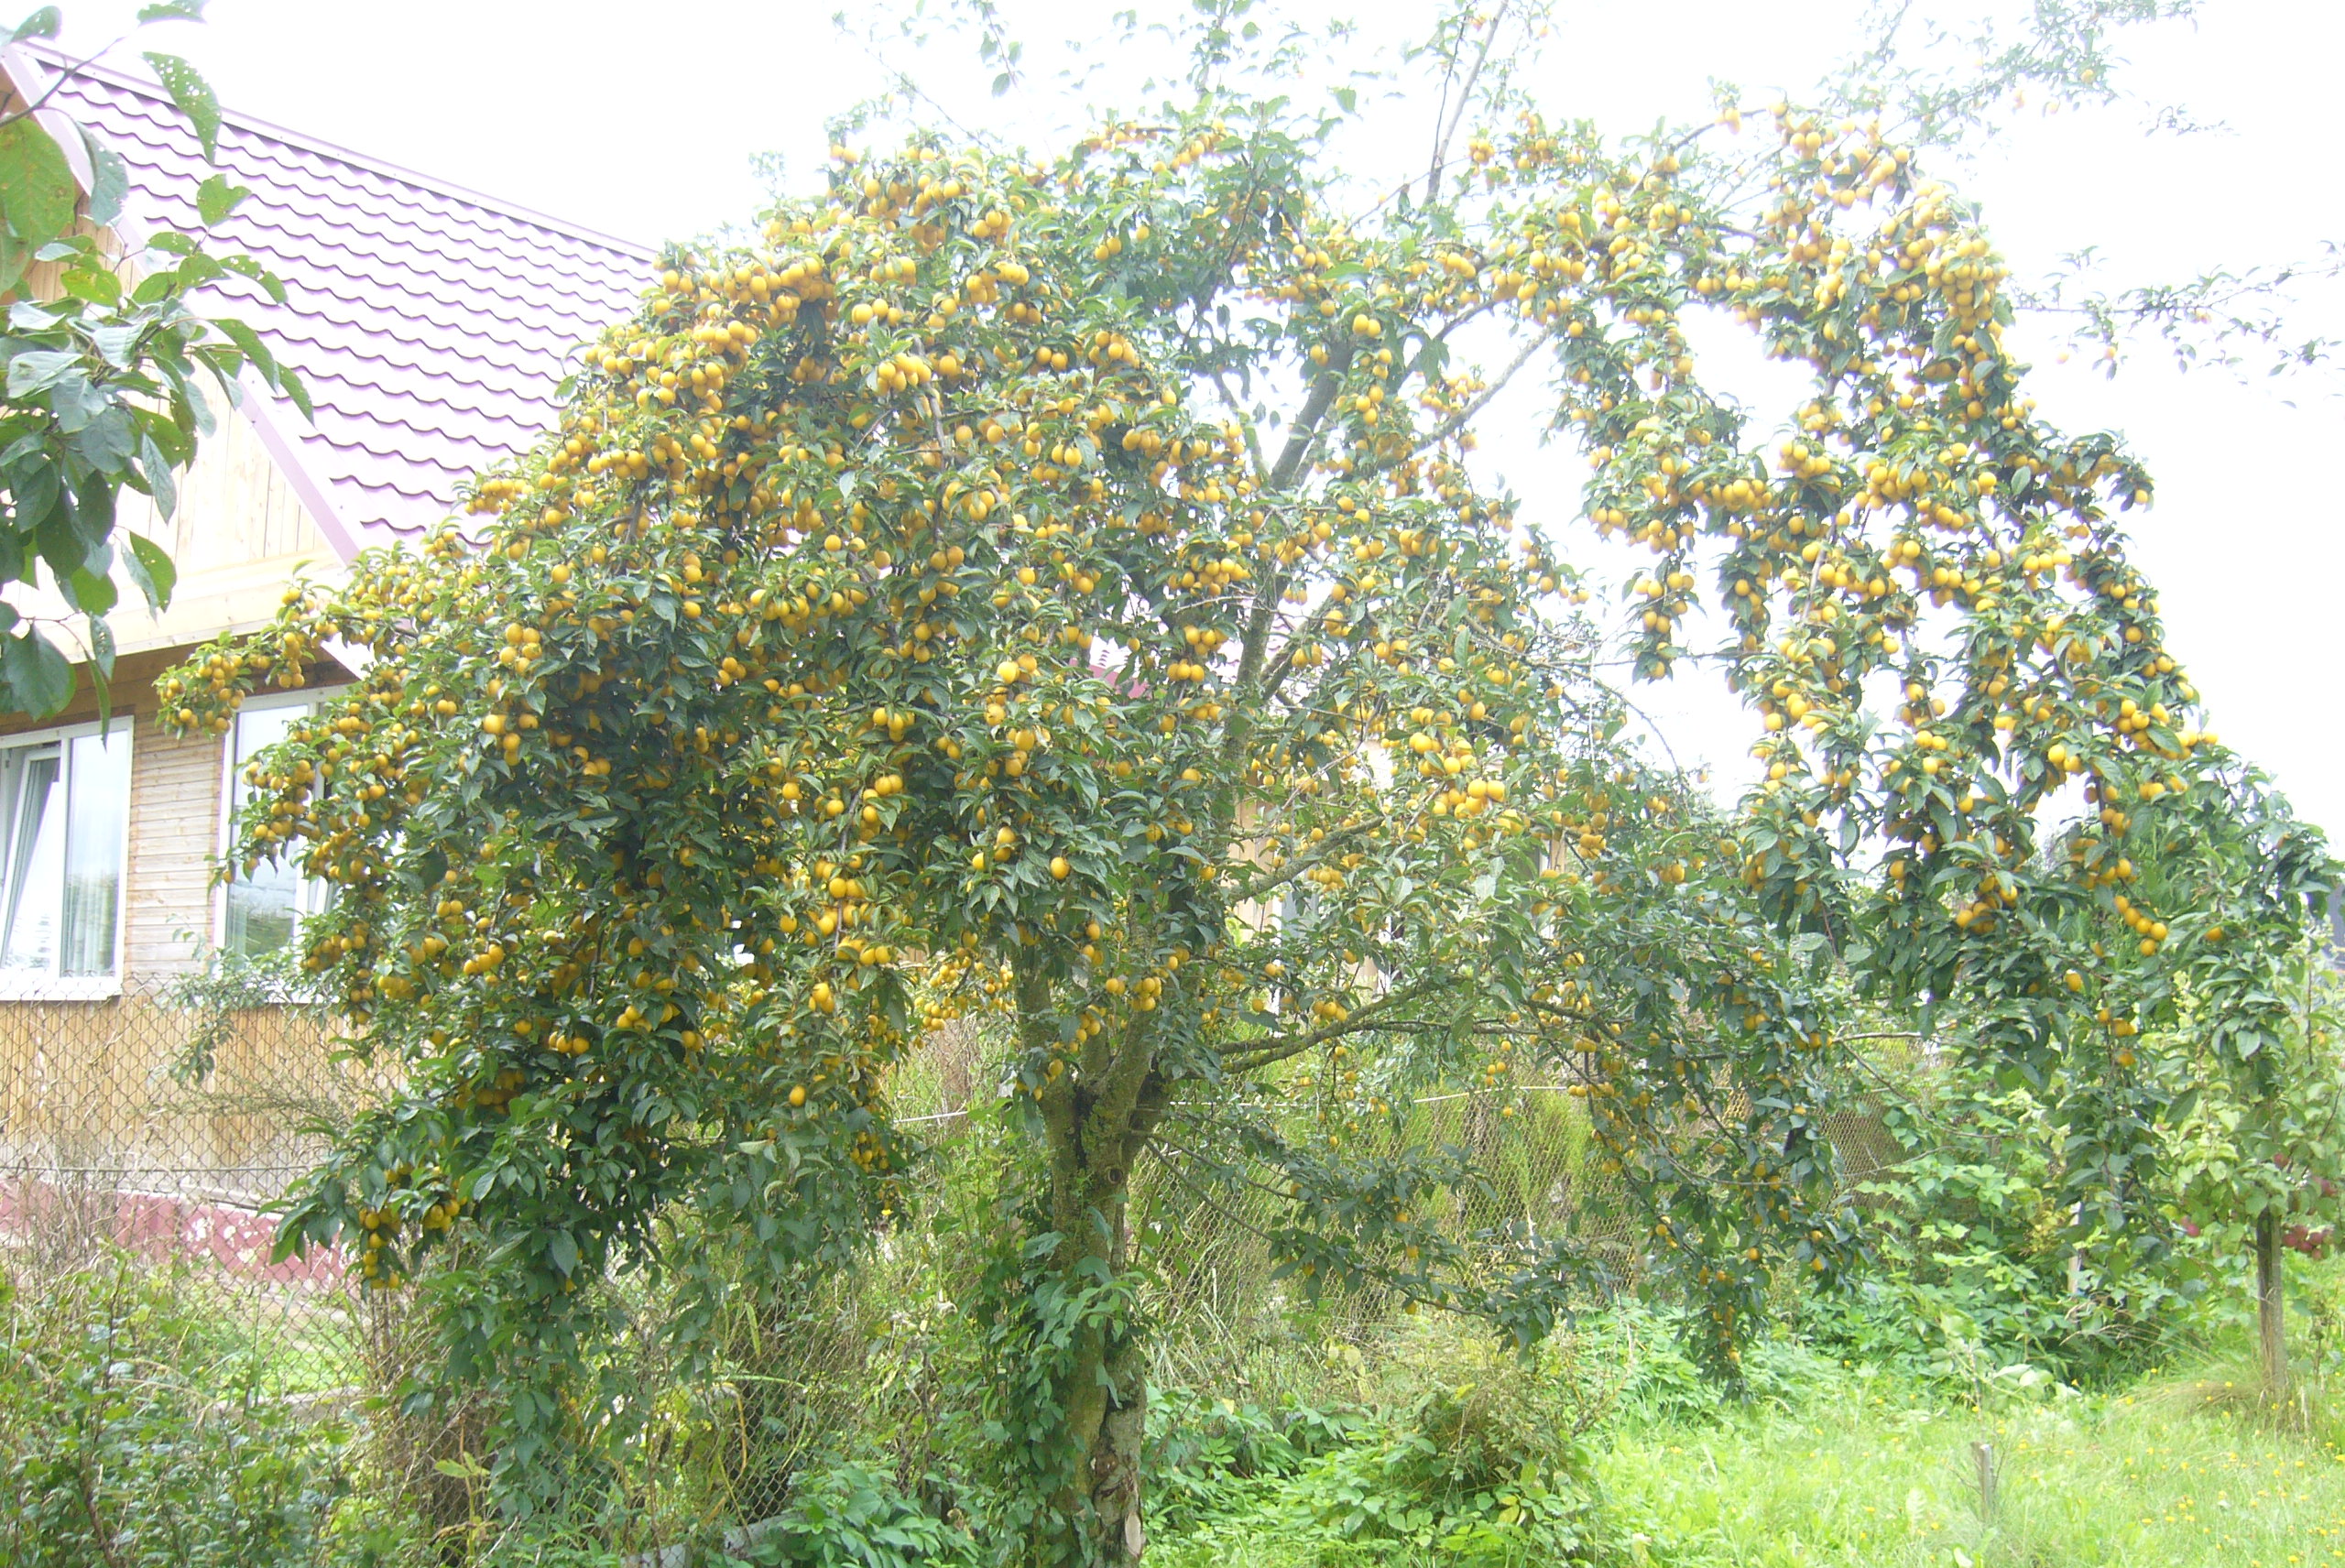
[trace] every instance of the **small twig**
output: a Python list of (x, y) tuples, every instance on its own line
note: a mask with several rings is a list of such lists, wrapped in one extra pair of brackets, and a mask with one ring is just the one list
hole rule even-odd
[(1489, 18), (1479, 51), (1459, 93), (1446, 127), (1438, 132), (1428, 171), (1425, 201), (1429, 204), (1437, 199), (1442, 170), (1446, 163), (1449, 147), (1474, 97), (1474, 92), (1512, 5), (1512, 0), (1504, 0)]

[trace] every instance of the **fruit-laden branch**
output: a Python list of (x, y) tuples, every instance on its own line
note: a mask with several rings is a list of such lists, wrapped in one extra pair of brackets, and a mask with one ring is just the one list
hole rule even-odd
[(1223, 1047), (1220, 1054), (1226, 1070), (1232, 1074), (1249, 1073), (1360, 1032), (1392, 1029), (1413, 1029), (1430, 1027), (1422, 1020), (1396, 1017), (1413, 1003), (1437, 992), (1440, 983), (1428, 979), (1391, 990), (1339, 1019), (1295, 1036), (1246, 1039)]

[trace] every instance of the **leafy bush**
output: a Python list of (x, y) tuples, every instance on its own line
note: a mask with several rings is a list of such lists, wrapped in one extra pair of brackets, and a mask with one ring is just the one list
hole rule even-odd
[(267, 1391), (261, 1356), (223, 1329), (185, 1273), (154, 1274), (128, 1258), (111, 1258), (75, 1274), (42, 1281), (39, 1292), (0, 1279), (0, 1561), (19, 1568), (268, 1568), (321, 1561), (327, 1517), (345, 1489), (346, 1432), (339, 1423), (312, 1421)]
[(902, 1491), (892, 1475), (854, 1460), (834, 1459), (801, 1472), (786, 1510), (744, 1551), (741, 1560), (762, 1568), (910, 1568), (947, 1558), (965, 1544), (957, 1530), (922, 1510), (918, 1501)]
[(1595, 1499), (1583, 1483), (1587, 1460), (1573, 1432), (1550, 1429), (1535, 1368), (1526, 1367), (1516, 1377), (1430, 1390), (1405, 1410), (1306, 1468), (1296, 1494), (1318, 1526), (1341, 1541), (1403, 1543), (1469, 1563), (1525, 1561), (1557, 1563), (1587, 1560), (1598, 1540)]
[(1872, 1210), (1875, 1264), (1844, 1296), (1811, 1301), (1806, 1311), (1811, 1330), (1868, 1359), (1946, 1381), (1969, 1384), (2025, 1363), (2071, 1379), (2139, 1367), (2164, 1341), (2187, 1296), (2142, 1235), (2081, 1234), (2061, 1200), (2066, 1128), (2052, 1105), (2024, 1088), (2005, 1088), (1959, 1069), (1951, 1069), (1925, 1101), (1891, 1104), (1882, 1118), (1903, 1158), (1859, 1187)]
[(1364, 1408), (1327, 1413), (1291, 1401), (1275, 1412), (1178, 1390), (1158, 1392), (1159, 1420), (1151, 1433), (1149, 1486), (1154, 1529), (1188, 1533), (1166, 1552), (1176, 1563), (1208, 1560), (1228, 1540), (1270, 1527), (1329, 1560), (1412, 1552), (1459, 1563), (1574, 1563), (1599, 1558), (1611, 1533), (1590, 1485), (1585, 1439), (1610, 1416), (1620, 1390), (1620, 1377), (1578, 1335), (1562, 1335), (1532, 1356), (1520, 1356), (1443, 1323), (1407, 1324), (1371, 1358), (1338, 1346), (1337, 1356), (1359, 1374)]
[(1150, 1431), (1144, 1455), (1145, 1493), (1151, 1520), (1158, 1529), (1176, 1530), (1266, 1495), (1276, 1481), (1295, 1475), (1307, 1462), (1336, 1448), (1369, 1423), (1369, 1418), (1358, 1411), (1321, 1411), (1291, 1399), (1272, 1410), (1176, 1388), (1151, 1389)]

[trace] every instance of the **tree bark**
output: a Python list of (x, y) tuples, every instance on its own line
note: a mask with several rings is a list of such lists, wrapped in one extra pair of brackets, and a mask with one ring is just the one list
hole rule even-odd
[(2258, 1215), (2254, 1233), (2260, 1364), (2265, 1397), (2274, 1401), (2287, 1397), (2289, 1378), (2285, 1333), (2285, 1280), (2281, 1215), (2268, 1208)]
[[(1089, 1539), (1084, 1562), (1136, 1563), (1144, 1542), (1140, 1523), (1140, 1446), (1145, 1422), (1145, 1386), (1142, 1360), (1135, 1334), (1102, 1324), (1087, 1324), (1073, 1347), (1066, 1384), (1063, 1391), (1064, 1431), (1073, 1462), (1065, 1488), (1053, 1502), (1068, 1530)], [(1077, 1160), (1065, 1173), (1074, 1179), (1053, 1195), (1063, 1239), (1059, 1255), (1061, 1275), (1072, 1289), (1094, 1283), (1102, 1264), (1107, 1278), (1119, 1277), (1129, 1259), (1125, 1217), (1126, 1171), (1087, 1169), (1091, 1162)]]
[(1140, 1463), (1146, 1415), (1144, 1368), (1137, 1337), (1127, 1332), (1111, 1340), (1094, 1329), (1075, 1359), (1074, 1386), (1067, 1389), (1066, 1423), (1075, 1461), (1067, 1492), (1058, 1502), (1063, 1518), (1091, 1539), (1085, 1560), (1111, 1564), (1138, 1563), (1142, 1551)]
[[(1060, 1241), (1056, 1259), (1061, 1277), (1072, 1289), (1121, 1277), (1129, 1264), (1128, 1194), (1133, 1166), (1145, 1150), (1163, 1107), (1164, 1084), (1154, 1070), (1155, 1034), (1144, 1013), (1125, 1029), (1108, 1031), (1081, 1053), (1078, 1071), (1063, 1073), (1044, 1088), (1042, 1105), (1051, 1156), (1050, 1216)], [(1074, 1346), (1062, 1398), (1067, 1450), (1074, 1461), (1065, 1488), (1053, 1501), (1063, 1527), (1085, 1538), (1083, 1561), (1116, 1564), (1137, 1563), (1146, 1544), (1140, 1517), (1140, 1461), (1146, 1413), (1144, 1354), (1131, 1324), (1085, 1326)], [(1020, 1012), (1033, 1042), (1045, 1045), (1050, 996), (1038, 978), (1021, 986)]]

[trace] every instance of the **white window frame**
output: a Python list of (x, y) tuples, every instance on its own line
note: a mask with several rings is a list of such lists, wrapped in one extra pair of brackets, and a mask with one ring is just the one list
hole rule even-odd
[[(222, 784), (219, 795), (217, 849), (221, 872), (214, 884), (210, 921), (213, 951), (225, 957), (228, 931), (228, 886), (239, 865), (234, 857), (235, 802), (238, 774), (235, 725), (234, 721), (222, 739)], [(239, 713), (289, 708), (321, 709), (349, 689), (344, 685), (311, 688), (247, 697), (239, 706)], [(298, 944), (302, 923), (318, 911), (308, 908), (311, 889), (317, 880), (299, 872), (300, 881), (294, 905), (291, 943)]]
[(14, 733), (0, 737), (0, 751), (57, 744), (60, 749), (60, 780), (65, 809), (71, 815), (71, 741), (104, 733), (109, 746), (118, 742), (125, 747), (125, 786), (115, 910), (112, 970), (107, 975), (64, 976), (56, 972), (64, 949), (61, 889), (57, 928), (49, 971), (44, 975), (0, 970), (0, 1002), (102, 1001), (121, 996), (125, 964), (126, 918), (130, 898), (132, 824), (137, 809), (135, 731), (136, 720), (125, 713), (104, 724), (94, 721)]

